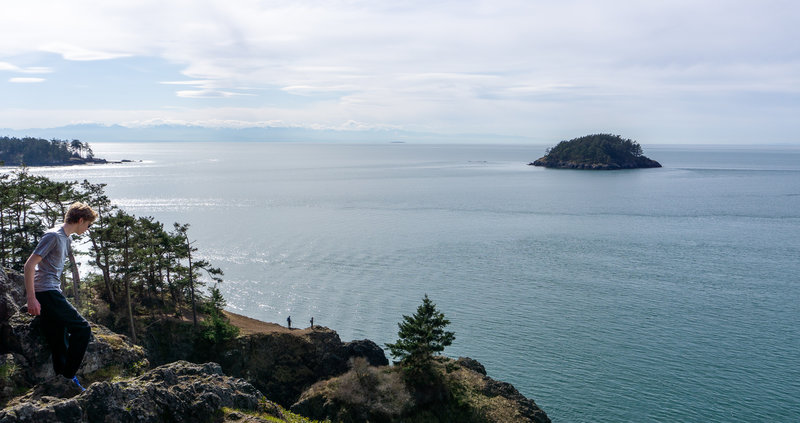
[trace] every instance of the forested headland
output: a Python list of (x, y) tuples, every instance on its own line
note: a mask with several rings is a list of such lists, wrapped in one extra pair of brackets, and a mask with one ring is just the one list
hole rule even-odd
[(529, 164), (530, 165), (554, 168), (608, 170), (661, 167), (659, 163), (644, 156), (641, 146), (635, 141), (623, 138), (619, 135), (603, 134), (594, 134), (559, 142), (556, 146), (547, 150), (545, 156)]
[(88, 143), (76, 139), (71, 141), (55, 139), (49, 140), (31, 137), (17, 138), (4, 136), (0, 138), (0, 164), (7, 166), (17, 166), (21, 165), (38, 166), (70, 165), (92, 163), (107, 163), (104, 159), (95, 158), (94, 153)]

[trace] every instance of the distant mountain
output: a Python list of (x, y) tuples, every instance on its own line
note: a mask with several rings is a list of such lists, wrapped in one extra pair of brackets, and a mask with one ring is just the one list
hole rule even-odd
[(524, 138), (516, 137), (470, 134), (443, 135), (438, 134), (386, 129), (358, 130), (336, 130), (326, 129), (322, 130), (293, 127), (263, 127), (227, 128), (181, 125), (161, 125), (141, 127), (127, 127), (119, 125), (79, 124), (52, 128), (28, 129), (20, 130), (0, 129), (0, 136), (29, 137), (68, 139), (78, 139), (90, 143), (107, 142), (175, 141), (209, 142), (214, 141), (283, 142), (393, 142), (420, 141), (443, 142), (521, 142)]

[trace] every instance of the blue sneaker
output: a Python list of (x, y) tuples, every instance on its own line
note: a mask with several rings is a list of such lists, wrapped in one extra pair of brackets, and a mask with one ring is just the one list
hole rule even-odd
[(83, 388), (78, 379), (77, 376), (75, 376), (71, 379), (72, 383), (73, 381), (77, 387), (83, 392), (87, 389)]

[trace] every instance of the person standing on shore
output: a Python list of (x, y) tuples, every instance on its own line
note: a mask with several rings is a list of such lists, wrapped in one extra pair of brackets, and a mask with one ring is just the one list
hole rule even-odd
[(60, 289), (61, 277), (71, 241), (69, 237), (73, 234), (83, 235), (97, 218), (98, 214), (89, 206), (78, 201), (69, 207), (63, 225), (47, 230), (24, 265), (24, 275), (28, 313), (34, 316), (41, 316), (41, 327), (52, 353), (54, 372), (73, 381), (81, 390), (85, 390), (77, 380), (76, 373), (82, 361), (90, 339), (91, 333), (89, 324), (66, 299)]

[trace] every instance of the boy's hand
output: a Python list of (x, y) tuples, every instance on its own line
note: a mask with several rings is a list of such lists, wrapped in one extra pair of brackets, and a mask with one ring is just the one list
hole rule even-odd
[(31, 298), (30, 297), (27, 299), (27, 303), (28, 313), (34, 316), (40, 315), (41, 309), (40, 303), (38, 301), (35, 297)]

